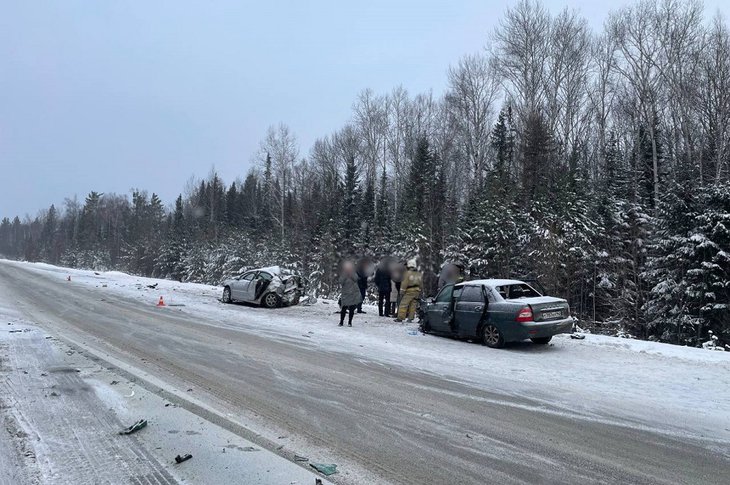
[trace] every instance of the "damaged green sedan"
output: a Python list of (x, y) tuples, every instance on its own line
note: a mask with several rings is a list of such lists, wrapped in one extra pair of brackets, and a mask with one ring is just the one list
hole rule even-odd
[(425, 303), (421, 310), (423, 332), (466, 339), (478, 339), (491, 348), (500, 348), (506, 343), (529, 339), (536, 344), (547, 344), (555, 334), (571, 333), (574, 321), (570, 314), (570, 309), (566, 299), (544, 296), (530, 285), (522, 281), (501, 279), (486, 279), (446, 285), (435, 298)]

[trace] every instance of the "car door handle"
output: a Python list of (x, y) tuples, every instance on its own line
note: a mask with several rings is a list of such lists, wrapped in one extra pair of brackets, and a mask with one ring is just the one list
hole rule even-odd
[(474, 308), (474, 311), (481, 312), (483, 308), (482, 306), (478, 306)]

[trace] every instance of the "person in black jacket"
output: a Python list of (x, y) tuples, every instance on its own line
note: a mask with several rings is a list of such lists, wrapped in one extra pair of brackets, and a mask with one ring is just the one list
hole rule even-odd
[(357, 308), (357, 313), (365, 314), (366, 312), (362, 310), (362, 302), (364, 301), (368, 284), (368, 279), (372, 274), (370, 263), (367, 259), (363, 258), (359, 262), (357, 270), (357, 282), (360, 290), (361, 296), (361, 301)]
[(391, 279), (389, 266), (390, 262), (385, 258), (377, 267), (374, 278), (374, 282), (378, 290), (378, 306), (379, 316), (390, 316), (391, 302), (390, 293), (391, 295)]

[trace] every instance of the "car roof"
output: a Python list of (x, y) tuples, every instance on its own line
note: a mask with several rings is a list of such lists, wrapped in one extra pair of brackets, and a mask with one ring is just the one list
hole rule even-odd
[(279, 275), (281, 272), (281, 268), (278, 266), (270, 266), (272, 267), (257, 268), (246, 271), (246, 274), (258, 271), (267, 272), (274, 275)]
[(507, 279), (482, 279), (476, 280), (466, 281), (458, 284), (457, 286), (474, 285), (482, 285), (487, 286), (491, 288), (508, 285), (520, 284), (524, 284), (524, 282), (519, 280)]

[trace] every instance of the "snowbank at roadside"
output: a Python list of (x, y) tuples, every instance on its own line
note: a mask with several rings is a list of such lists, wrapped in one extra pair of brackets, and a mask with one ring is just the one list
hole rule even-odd
[(702, 348), (682, 346), (650, 341), (591, 334), (586, 334), (585, 343), (598, 347), (606, 347), (621, 350), (657, 355), (665, 357), (710, 363), (730, 363), (730, 353), (717, 351), (710, 351)]

